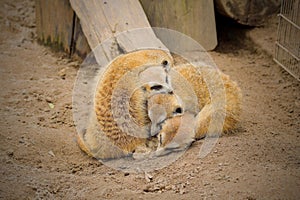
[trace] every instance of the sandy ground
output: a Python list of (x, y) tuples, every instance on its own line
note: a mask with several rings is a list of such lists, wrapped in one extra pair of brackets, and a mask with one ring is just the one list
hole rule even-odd
[(37, 44), (35, 40), (34, 1), (26, 0), (0, 0), (0, 82), (1, 86), (0, 127), (0, 199), (155, 199), (300, 199), (300, 119), (300, 85), (297, 81), (273, 62), (271, 53), (276, 34), (276, 18), (272, 18), (265, 27), (251, 29), (228, 24), (219, 30), (220, 46), (210, 54), (222, 70), (239, 83), (244, 96), (242, 120), (236, 132), (219, 139), (212, 152), (206, 158), (200, 159), (196, 156), (203, 141), (195, 142), (185, 155), (172, 164), (160, 170), (151, 172), (153, 178), (150, 182), (145, 179), (144, 174), (129, 174), (114, 170), (89, 157), (80, 151), (75, 141), (76, 132), (72, 118), (72, 89), (80, 63), (67, 59), (64, 54), (53, 53), (50, 49)]

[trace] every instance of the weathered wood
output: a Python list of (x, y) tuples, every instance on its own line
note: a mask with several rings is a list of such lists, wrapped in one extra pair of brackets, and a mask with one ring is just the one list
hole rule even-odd
[(75, 16), (74, 31), (73, 39), (71, 49), (71, 55), (74, 56), (78, 56), (83, 59), (84, 59), (91, 50), (88, 43), (86, 38), (82, 30), (82, 28), (80, 24), (80, 22), (77, 16)]
[[(138, 0), (124, 0), (120, 1), (116, 0), (105, 1), (91, 0), (87, 1), (77, 0), (70, 0), (71, 5), (79, 18), (84, 33), (91, 48), (94, 52), (96, 60), (100, 65), (108, 62), (118, 55), (118, 52), (113, 52), (120, 50), (124, 52), (130, 52), (130, 51), (146, 47), (151, 48), (162, 48), (166, 49), (162, 43), (157, 38), (152, 30), (145, 14)], [(141, 30), (138, 31), (131, 31), (138, 28)], [(119, 34), (125, 31), (126, 31), (126, 34)]]
[[(75, 14), (70, 4), (69, 0), (36, 0), (37, 30), (39, 41), (58, 50), (63, 50), (72, 55), (79, 55), (82, 59), (92, 50), (109, 38), (115, 38), (105, 42), (106, 48), (109, 49), (108, 54), (116, 54), (109, 51), (120, 47), (127, 51), (145, 47), (166, 48), (157, 38), (161, 40), (167, 40), (170, 45), (169, 36), (160, 37), (161, 35), (155, 36), (152, 30), (145, 14), (138, 0), (125, 0), (119, 1), (115, 0), (105, 1), (88, 0), (90, 1), (71, 0), (71, 4), (77, 13)], [(151, 21), (152, 25), (170, 28), (186, 34), (190, 36), (199, 42), (199, 36), (203, 38), (201, 43), (207, 49), (213, 49), (217, 42), (216, 38), (214, 17), (212, 17), (213, 11), (205, 10), (204, 5), (200, 5), (202, 1), (188, 1), (187, 8), (188, 13), (184, 15), (183, 10), (178, 9), (181, 5), (179, 0), (174, 1), (177, 6), (171, 9), (167, 6), (173, 5), (173, 1), (165, 0), (164, 1), (143, 1), (144, 6), (155, 4), (155, 12), (157, 11), (156, 18), (162, 18), (166, 20), (157, 21), (162, 25), (155, 24), (155, 21)], [(153, 14), (154, 10), (147, 7), (148, 19), (154, 19)], [(160, 6), (161, 2), (165, 5), (163, 10), (157, 10), (157, 5)], [(177, 44), (180, 43), (181, 46), (187, 46), (184, 41), (173, 41)], [(199, 21), (206, 21), (206, 25), (202, 24), (202, 30), (199, 25)], [(130, 31), (126, 34), (119, 35), (122, 31), (134, 30), (136, 31)], [(112, 43), (119, 44), (113, 47)], [(207, 12), (207, 14), (197, 14)], [(211, 6), (214, 3), (210, 1)], [(180, 19), (177, 21), (173, 18)]]
[(216, 8), (218, 12), (237, 21), (238, 23), (246, 25), (254, 26), (258, 26), (262, 24), (266, 18), (266, 17), (270, 15), (278, 12), (280, 7), (280, 0), (215, 0)]
[(66, 52), (70, 55), (74, 56), (78, 56), (83, 59), (90, 51), (90, 49), (85, 37), (81, 29), (80, 23), (74, 12), (71, 7), (69, 0), (36, 0), (36, 13), (37, 33), (38, 41), (45, 45), (52, 47), (55, 50), (61, 50)]
[(39, 41), (57, 50), (63, 50), (70, 53), (70, 48), (72, 36), (72, 30), (74, 13), (71, 8), (68, 0), (36, 0), (36, 16), (37, 30), (37, 34)]
[(140, 0), (145, 11), (148, 17), (150, 24), (154, 27), (160, 27), (172, 29), (178, 31), (187, 35), (191, 37), (198, 42), (207, 50), (213, 50), (217, 45), (217, 36), (216, 31), (214, 9), (214, 5), (212, 0), (188, 0), (151, 0), (153, 1), (145, 0)]

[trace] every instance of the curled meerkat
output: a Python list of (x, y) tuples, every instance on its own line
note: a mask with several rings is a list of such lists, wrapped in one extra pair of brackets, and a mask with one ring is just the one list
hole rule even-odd
[[(222, 123), (221, 131), (226, 132), (234, 129), (239, 119), (241, 108), (241, 93), (239, 87), (226, 75), (215, 69), (205, 67), (197, 68), (191, 65), (184, 65), (172, 67), (173, 62), (167, 53), (159, 50), (143, 50), (121, 56), (114, 60), (103, 74), (98, 84), (96, 91), (94, 106), (95, 111), (91, 116), (90, 122), (84, 134), (78, 137), (78, 143), (83, 151), (96, 158), (105, 159), (122, 157), (137, 152), (146, 152), (156, 150), (157, 155), (163, 155), (169, 151), (183, 149), (196, 139), (203, 138), (209, 131), (218, 133), (220, 129), (220, 123)], [(180, 76), (169, 77), (169, 68), (174, 69)], [(185, 83), (178, 79), (185, 79), (187, 86), (180, 89), (180, 84)], [(193, 95), (185, 90), (187, 87), (193, 91)], [(196, 101), (190, 99), (194, 94)]]
[(151, 121), (148, 116), (147, 105), (147, 99), (151, 96), (161, 93), (168, 93), (172, 90), (169, 86), (168, 70), (173, 63), (172, 58), (165, 52), (161, 50), (141, 50), (120, 56), (111, 62), (107, 68), (103, 73), (98, 83), (94, 100), (94, 108), (95, 112), (91, 114), (89, 123), (84, 134), (78, 136), (78, 143), (81, 149), (91, 156), (101, 159), (116, 158), (132, 154), (138, 146), (142, 146), (148, 143), (151, 136), (150, 131), (150, 127)]

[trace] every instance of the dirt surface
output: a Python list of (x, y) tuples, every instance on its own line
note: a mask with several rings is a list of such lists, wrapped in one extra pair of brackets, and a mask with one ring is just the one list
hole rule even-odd
[(212, 153), (202, 159), (197, 157), (202, 140), (195, 142), (183, 157), (163, 169), (151, 172), (152, 179), (145, 179), (144, 174), (129, 174), (114, 170), (89, 157), (80, 151), (75, 141), (76, 132), (72, 118), (72, 90), (79, 64), (78, 62), (67, 59), (64, 54), (53, 53), (50, 49), (36, 44), (35, 36), (34, 1), (25, 0), (0, 0), (0, 76), (1, 91), (0, 124), (1, 129), (0, 140), (0, 199), (155, 199), (296, 199), (300, 199), (300, 137), (300, 83), (274, 63), (267, 49), (275, 41), (276, 19), (273, 17), (266, 26), (252, 29), (229, 24), (219, 29), (219, 47), (211, 55), (222, 71), (238, 82), (242, 89), (244, 98), (242, 120), (238, 128), (234, 133), (220, 138)]

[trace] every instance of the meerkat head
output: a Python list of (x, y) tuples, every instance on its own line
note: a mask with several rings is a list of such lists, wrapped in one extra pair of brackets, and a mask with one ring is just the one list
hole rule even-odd
[(181, 100), (180, 99), (177, 95), (172, 92), (167, 92), (169, 93), (159, 93), (151, 96), (148, 100), (148, 115), (150, 119), (151, 123), (151, 131), (150, 129), (151, 136), (154, 136), (158, 134), (162, 127), (161, 127), (163, 123), (166, 119), (171, 118), (175, 116), (182, 115), (184, 111)]
[(169, 70), (165, 68), (161, 65), (157, 66), (150, 66), (141, 71), (138, 76), (139, 76), (139, 81), (143, 88), (147, 93), (148, 94), (148, 98), (152, 96), (153, 95), (160, 93), (169, 93), (173, 91), (172, 85), (171, 84), (171, 80), (169, 72)]
[[(173, 94), (172, 90), (169, 86), (155, 82), (150, 82), (145, 84), (140, 87), (136, 88), (130, 97), (129, 104), (129, 111), (132, 118), (135, 122), (141, 126), (153, 124), (154, 121), (160, 121), (160, 120), (165, 118), (165, 115), (160, 112), (160, 110), (165, 110), (163, 108), (159, 110), (157, 106), (155, 108), (154, 105), (156, 100), (158, 100), (158, 96), (162, 95), (161, 98), (162, 98), (166, 96), (170, 96), (167, 98), (170, 99)], [(155, 104), (163, 104), (160, 99), (160, 101)], [(176, 111), (179, 112), (181, 111), (180, 108)], [(149, 106), (151, 107), (150, 113), (149, 110)], [(149, 134), (148, 136), (150, 137), (153, 135)], [(169, 108), (165, 108), (166, 109), (169, 110)], [(150, 100), (150, 104), (149, 105), (149, 100)], [(150, 127), (149, 125), (149, 129), (151, 129)]]

